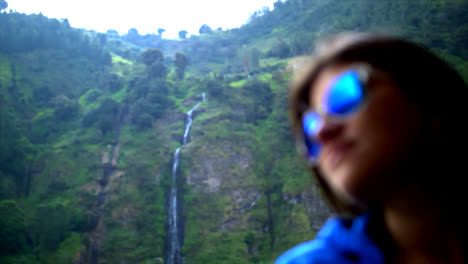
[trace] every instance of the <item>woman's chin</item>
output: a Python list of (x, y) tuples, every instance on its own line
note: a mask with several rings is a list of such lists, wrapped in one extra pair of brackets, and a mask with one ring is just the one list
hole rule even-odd
[(352, 203), (363, 203), (368, 199), (368, 195), (366, 189), (373, 186), (366, 186), (367, 184), (363, 183), (362, 175), (360, 175), (359, 171), (355, 170), (356, 166), (345, 161), (342, 161), (339, 165), (332, 168), (328, 168), (323, 171), (328, 182), (334, 193), (342, 199), (344, 199)]
[(340, 157), (340, 158), (329, 155), (327, 158), (323, 160), (321, 166), (322, 170), (325, 175), (325, 177), (329, 183), (339, 189), (345, 190), (354, 180), (355, 176), (353, 172), (353, 167), (349, 160), (345, 160)]

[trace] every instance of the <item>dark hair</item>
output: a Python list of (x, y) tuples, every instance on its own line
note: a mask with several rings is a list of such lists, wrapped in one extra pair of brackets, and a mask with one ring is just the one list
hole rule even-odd
[[(310, 64), (298, 75), (294, 78), (290, 85), (290, 115), (294, 131), (298, 138), (302, 136), (301, 117), (308, 107), (308, 103), (311, 86), (323, 69), (333, 65), (359, 62), (363, 62), (389, 74), (391, 80), (403, 93), (406, 98), (421, 109), (427, 118), (440, 120), (440, 133), (436, 136), (441, 142), (432, 150), (441, 157), (436, 159), (439, 165), (435, 172), (450, 175), (441, 175), (443, 180), (436, 177), (425, 178), (424, 183), (440, 189), (441, 195), (449, 201), (461, 199), (461, 196), (455, 196), (453, 189), (463, 185), (459, 183), (450, 183), (451, 179), (456, 179), (456, 173), (460, 173), (457, 169), (447, 166), (448, 162), (461, 162), (462, 156), (452, 156), (459, 147), (464, 151), (468, 149), (463, 131), (455, 125), (465, 118), (465, 105), (468, 98), (468, 89), (463, 79), (451, 66), (424, 48), (405, 40), (399, 38), (365, 33), (345, 33), (326, 40), (320, 43), (311, 59)], [(327, 185), (320, 173), (319, 168), (311, 168), (322, 187), (322, 189), (334, 208), (340, 213), (354, 215), (361, 212), (362, 208), (347, 203), (338, 199)], [(458, 190), (456, 195), (461, 195), (462, 191)], [(430, 162), (427, 166), (433, 166)]]

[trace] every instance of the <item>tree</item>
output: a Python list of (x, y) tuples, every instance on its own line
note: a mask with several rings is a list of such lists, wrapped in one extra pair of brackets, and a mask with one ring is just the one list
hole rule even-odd
[(162, 35), (166, 30), (162, 28), (158, 28), (157, 33), (158, 31), (158, 35), (162, 38)]
[(155, 63), (162, 63), (163, 61), (163, 54), (161, 50), (152, 48), (150, 48), (141, 53), (140, 55), (140, 59), (145, 65), (149, 66)]
[(139, 34), (137, 30), (137, 29), (134, 28), (130, 28), (126, 36), (126, 39), (132, 41), (132, 40), (134, 41), (138, 40), (139, 36)]
[(248, 112), (250, 113), (249, 117), (249, 121), (254, 121), (258, 120), (265, 119), (272, 110), (273, 100), (273, 94), (271, 90), (270, 83), (262, 81), (256, 78), (252, 78), (244, 84), (242, 91), (244, 95), (252, 99), (253, 99), (253, 103), (248, 106), (252, 108)]
[(106, 34), (111, 37), (119, 37), (119, 33), (115, 30), (107, 30)]
[(151, 115), (147, 113), (144, 113), (135, 117), (135, 123), (138, 127), (139, 128), (144, 130), (145, 129), (152, 128), (152, 119)]
[(8, 7), (8, 3), (4, 0), (0, 0), (0, 11), (1, 11), (7, 8)]
[(290, 56), (291, 50), (289, 45), (284, 40), (280, 40), (276, 43), (275, 43), (268, 53), (267, 55), (271, 57), (274, 57), (285, 58), (289, 56)]
[(122, 78), (115, 74), (110, 74), (106, 80), (104, 86), (108, 88), (110, 91), (114, 93), (114, 92), (118, 91), (123, 88), (123, 83)]
[(262, 55), (262, 54), (257, 48), (253, 48), (250, 53), (250, 64), (252, 69), (255, 69), (259, 67), (260, 58)]
[(245, 73), (248, 74), (259, 67), (259, 63), (261, 55), (262, 55), (260, 51), (256, 48), (244, 48), (242, 52), (242, 61)]
[(104, 136), (107, 132), (112, 130), (113, 126), (115, 122), (118, 118), (119, 110), (120, 107), (118, 103), (111, 98), (106, 98), (97, 109), (92, 110), (85, 115), (83, 119), (83, 124), (85, 127), (89, 127), (96, 123)]
[(14, 200), (4, 200), (0, 202), (0, 215), (2, 216), (0, 219), (0, 255), (7, 254), (16, 253), (20, 251), (26, 247), (26, 229), (24, 223), (24, 215), (23, 211), (19, 208)]
[(199, 34), (210, 34), (214, 31), (206, 24), (203, 24), (199, 30)]
[(70, 24), (67, 18), (63, 19), (62, 18), (61, 22), (64, 26), (65, 24), (65, 28), (67, 29), (70, 29), (70, 27), (71, 29)]
[(175, 55), (174, 63), (176, 67), (176, 73), (179, 79), (183, 79), (184, 77), (184, 75), (185, 69), (188, 63), (188, 60), (186, 56), (182, 53), (177, 52)]
[(208, 79), (204, 85), (205, 86), (208, 93), (213, 97), (223, 99), (227, 97), (227, 90), (222, 81), (214, 79)]
[(80, 105), (75, 101), (70, 100), (67, 96), (63, 95), (60, 95), (53, 99), (52, 98), (52, 102), (55, 107), (54, 115), (58, 121), (68, 121), (72, 120), (77, 117), (79, 113)]
[(147, 68), (147, 73), (150, 79), (151, 78), (164, 78), (166, 77), (168, 73), (168, 69), (167, 68), (162, 61), (158, 61), (156, 62), (155, 62), (148, 67)]
[(34, 216), (31, 226), (33, 244), (38, 245), (43, 250), (52, 251), (56, 249), (66, 236), (68, 231), (71, 231), (73, 226), (73, 216), (71, 213), (71, 208), (65, 206), (61, 204), (42, 204), (35, 209)]
[(97, 36), (98, 43), (102, 46), (106, 44), (107, 42), (107, 35), (102, 33), (98, 33)]
[(186, 30), (182, 30), (178, 32), (179, 38), (182, 39), (186, 39), (187, 37), (188, 32)]
[(127, 35), (131, 36), (135, 36), (139, 35), (138, 30), (134, 28), (130, 28), (132, 29), (129, 29)]

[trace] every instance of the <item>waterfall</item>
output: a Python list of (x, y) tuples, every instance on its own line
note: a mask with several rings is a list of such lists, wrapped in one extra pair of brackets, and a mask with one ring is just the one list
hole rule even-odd
[(192, 113), (200, 104), (201, 103), (197, 103), (192, 109), (187, 112), (187, 122), (184, 134), (183, 143), (184, 146), (187, 142), (188, 135), (190, 128), (192, 124)]
[(168, 260), (167, 263), (170, 264), (178, 264), (182, 263), (180, 253), (180, 246), (178, 233), (177, 218), (177, 191), (176, 174), (179, 161), (180, 147), (175, 151), (174, 157), (174, 161), (172, 171), (172, 175), (171, 190), (169, 204), (169, 220), (168, 218), (169, 226), (168, 234), (169, 242), (168, 244), (169, 248)]
[[(191, 125), (192, 125), (192, 114), (195, 109), (199, 106), (201, 102), (195, 105), (192, 109), (187, 112), (187, 121), (184, 134), (182, 147), (177, 148), (174, 154), (174, 161), (172, 169), (171, 187), (170, 198), (169, 197), (168, 224), (169, 227), (168, 232), (168, 249), (167, 264), (184, 264), (181, 256), (180, 251), (181, 244), (179, 240), (179, 226), (177, 218), (178, 216), (178, 211), (177, 204), (178, 206), (177, 195), (178, 192), (177, 187), (177, 170), (179, 162), (180, 149), (187, 144), (188, 137)], [(205, 99), (204, 92), (203, 94), (203, 100)]]

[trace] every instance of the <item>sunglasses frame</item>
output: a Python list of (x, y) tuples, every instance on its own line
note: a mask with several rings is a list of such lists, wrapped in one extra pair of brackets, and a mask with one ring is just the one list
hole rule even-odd
[[(358, 112), (367, 104), (368, 98), (368, 86), (371, 76), (374, 76), (377, 71), (367, 63), (356, 63), (351, 65), (343, 72), (334, 78), (332, 81), (333, 82), (339, 77), (346, 73), (351, 71), (357, 73), (359, 83), (362, 89), (363, 95), (362, 101), (353, 109), (343, 114), (333, 113), (327, 113), (323, 105), (320, 105), (318, 109), (312, 109), (308, 107), (300, 115), (300, 132), (296, 139), (296, 147), (299, 154), (305, 158), (307, 164), (311, 167), (316, 167), (318, 164), (318, 158), (320, 154), (320, 149), (316, 157), (311, 153), (311, 149), (307, 146), (313, 144), (319, 147), (321, 147), (319, 143), (314, 143), (310, 142), (309, 136), (304, 133), (303, 120), (306, 114), (311, 113), (315, 113), (320, 116), (321, 120), (333, 120), (333, 122), (344, 122), (351, 116)], [(313, 85), (314, 81), (313, 79), (309, 86)], [(331, 82), (326, 89), (330, 89)], [(307, 106), (309, 105), (307, 101)]]

